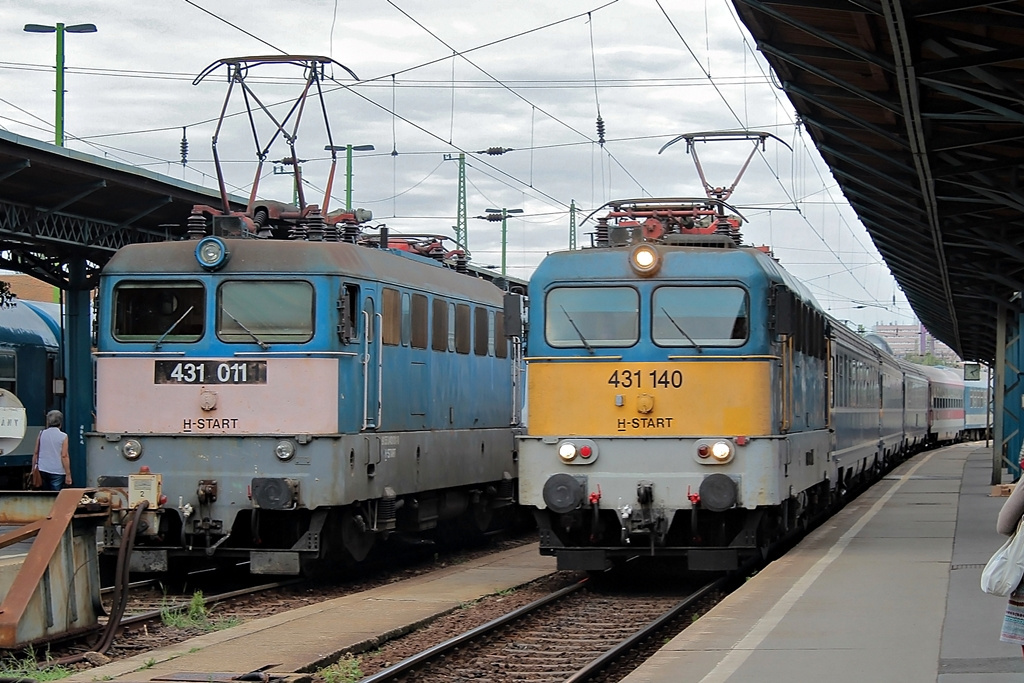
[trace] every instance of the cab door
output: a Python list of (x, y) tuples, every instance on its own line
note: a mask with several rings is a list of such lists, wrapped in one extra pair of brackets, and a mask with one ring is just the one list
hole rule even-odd
[(363, 331), (362, 342), (363, 410), (362, 431), (375, 429), (380, 425), (381, 407), (381, 374), (382, 316), (378, 310), (372, 292), (364, 298), (361, 314)]

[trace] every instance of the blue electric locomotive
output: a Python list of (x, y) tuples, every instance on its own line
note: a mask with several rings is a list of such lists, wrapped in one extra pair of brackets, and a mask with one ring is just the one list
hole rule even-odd
[(369, 246), (338, 241), (339, 231), (321, 224), (312, 240), (224, 239), (217, 237), (124, 247), (101, 272), (98, 337), (96, 429), (86, 436), (89, 482), (105, 489), (119, 508), (105, 528), (104, 552), (116, 551), (127, 512), (144, 499), (150, 505), (132, 557), (137, 570), (164, 571), (176, 556), (248, 561), (253, 573), (288, 574), (365, 558), (374, 542), (393, 533), (419, 533), (449, 521), (478, 532), (487, 529), (495, 509), (513, 503), (517, 472), (513, 430), (515, 353), (503, 331), (503, 292), (492, 283), (415, 252), (413, 241), (383, 237)]
[(641, 556), (673, 557), (693, 570), (733, 570), (830, 510), (888, 466), (936, 437), (929, 431), (929, 384), (926, 376), (826, 315), (805, 287), (763, 250), (740, 245), (739, 220), (721, 200), (641, 199), (611, 202), (609, 214), (599, 220), (594, 248), (548, 255), (530, 281), (530, 324), (527, 339), (529, 425), (520, 442), (520, 502), (535, 507), (542, 553), (557, 556), (560, 569), (602, 570), (615, 562)]

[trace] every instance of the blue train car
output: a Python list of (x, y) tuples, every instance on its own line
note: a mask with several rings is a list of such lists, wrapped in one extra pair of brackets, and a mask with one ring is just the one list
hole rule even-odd
[(31, 458), (38, 435), (44, 424), (45, 414), (50, 410), (62, 408), (63, 390), (59, 379), (62, 375), (60, 347), (61, 335), (59, 305), (22, 301), (15, 301), (9, 308), (0, 308), (0, 390), (13, 393), (24, 408), (26, 419), (23, 438), (16, 448), (0, 453), (0, 489), (24, 489), (31, 466)]
[(971, 440), (978, 440), (991, 438), (992, 419), (992, 402), (991, 391), (988, 380), (966, 380), (964, 384), (964, 390), (965, 438)]
[[(467, 531), (487, 530), (493, 511), (513, 502), (517, 472), (514, 438), (514, 348), (503, 333), (503, 291), (494, 284), (408, 250), (372, 248), (344, 241), (203, 238), (199, 240), (124, 247), (104, 268), (100, 282), (96, 430), (86, 436), (89, 483), (119, 491), (127, 511), (145, 488), (147, 529), (135, 542), (136, 567), (161, 572), (176, 558), (248, 560), (253, 573), (287, 574), (364, 559), (375, 542), (393, 533), (416, 534), (450, 522)], [(116, 552), (125, 516), (114, 516), (106, 530), (104, 552)]]

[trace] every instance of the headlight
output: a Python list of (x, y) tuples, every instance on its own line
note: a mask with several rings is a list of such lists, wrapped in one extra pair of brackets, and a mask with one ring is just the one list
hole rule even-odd
[(282, 462), (290, 460), (294, 456), (295, 450), (294, 444), (288, 440), (282, 440), (275, 446), (275, 456)]
[(223, 266), (227, 261), (228, 255), (228, 251), (223, 241), (216, 237), (208, 236), (199, 241), (195, 252), (197, 260), (201, 267), (208, 270), (214, 270)]
[(570, 462), (577, 456), (577, 449), (574, 443), (566, 441), (560, 444), (558, 450), (559, 457), (565, 462)]
[(137, 440), (133, 439), (129, 439), (122, 445), (121, 452), (123, 457), (130, 461), (136, 461), (142, 454), (142, 444)]
[(727, 442), (721, 441), (717, 441), (711, 447), (711, 456), (720, 461), (726, 461), (731, 455), (731, 448)]
[(655, 248), (646, 244), (634, 248), (630, 255), (630, 264), (632, 268), (638, 275), (647, 276), (654, 274), (660, 268), (660, 256)]
[(725, 439), (715, 441), (709, 440), (702, 441), (696, 444), (694, 453), (698, 462), (715, 465), (728, 463), (733, 459), (734, 453), (734, 448), (731, 442)]

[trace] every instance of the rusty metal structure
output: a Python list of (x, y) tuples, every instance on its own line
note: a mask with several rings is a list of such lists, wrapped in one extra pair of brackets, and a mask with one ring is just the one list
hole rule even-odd
[(28, 539), (35, 539), (24, 557), (7, 557), (0, 561), (0, 649), (16, 649), (93, 630), (103, 610), (100, 600), (100, 584), (95, 531), (106, 515), (106, 506), (92, 500), (85, 489), (64, 489), (55, 495), (47, 492), (5, 492), (0, 495), (0, 525), (19, 527), (0, 536), (0, 549)]

